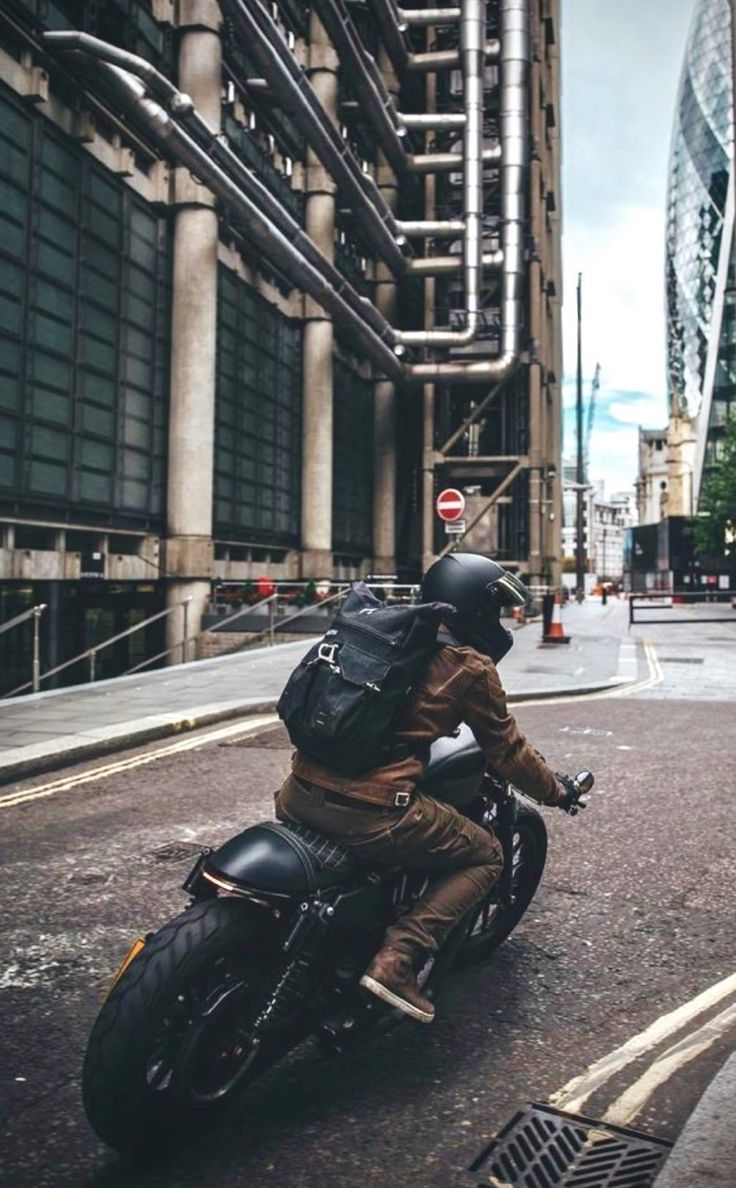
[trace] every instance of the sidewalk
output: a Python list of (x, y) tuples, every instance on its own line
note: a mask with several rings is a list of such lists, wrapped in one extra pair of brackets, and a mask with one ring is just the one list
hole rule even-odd
[[(273, 709), (286, 679), (311, 641), (302, 640), (126, 677), (0, 701), (0, 784), (185, 730), (254, 712)], [(597, 600), (567, 606), (563, 612), (563, 627), (572, 637), (571, 644), (541, 646), (541, 622), (514, 627), (515, 646), (499, 667), (510, 700), (591, 692), (636, 677), (635, 645), (627, 640), (627, 604), (613, 601), (604, 609)]]

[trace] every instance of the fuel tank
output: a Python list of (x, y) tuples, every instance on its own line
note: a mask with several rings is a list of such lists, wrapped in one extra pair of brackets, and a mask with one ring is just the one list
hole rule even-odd
[(418, 786), (420, 791), (455, 806), (461, 806), (472, 800), (478, 793), (481, 780), (487, 765), (487, 761), (467, 724), (462, 724), (454, 736), (443, 738), (434, 743), (431, 748), (428, 766)]

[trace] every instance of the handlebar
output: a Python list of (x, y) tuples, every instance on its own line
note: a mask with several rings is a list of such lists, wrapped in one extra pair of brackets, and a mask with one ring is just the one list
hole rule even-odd
[(580, 809), (585, 807), (586, 803), (585, 797), (592, 789), (594, 785), (594, 776), (589, 770), (582, 770), (573, 777), (562, 775), (558, 777), (568, 792), (564, 801), (560, 802), (560, 807), (571, 816), (577, 815)]

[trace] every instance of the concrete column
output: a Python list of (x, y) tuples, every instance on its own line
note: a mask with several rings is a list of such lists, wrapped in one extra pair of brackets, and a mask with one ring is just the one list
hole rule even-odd
[[(305, 319), (303, 337), (303, 420), (301, 573), (303, 577), (332, 576), (333, 364), (334, 336), (332, 321), (311, 298), (305, 296)], [(310, 148), (307, 153), (305, 223), (306, 233), (329, 260), (334, 261), (335, 211), (335, 184)], [(316, 13), (313, 9), (310, 17), (309, 74), (311, 83), (326, 112), (337, 123), (337, 56)]]
[[(385, 573), (394, 572), (396, 565), (396, 448), (396, 388), (393, 382), (381, 378), (374, 386), (374, 480), (373, 503), (373, 572)], [(382, 260), (376, 263), (376, 305), (390, 324), (395, 324), (397, 297), (397, 287), (392, 273)], [(398, 185), (396, 176), (383, 153), (379, 149), (377, 160), (377, 183), (391, 210), (396, 212), (398, 196)], [(396, 97), (398, 93), (398, 82), (385, 47), (381, 46), (378, 58), (378, 64), (388, 91)]]
[[(213, 563), (212, 529), (216, 346), (218, 225), (212, 194), (185, 170), (177, 169), (174, 180), (174, 200), (177, 206), (174, 229), (171, 370), (167, 517), (164, 568), (168, 576), (167, 605), (171, 607), (189, 597), (188, 634), (197, 634), (210, 592)], [(220, 130), (221, 76), (220, 10), (214, 0), (180, 0), (179, 24), (182, 29), (179, 53), (179, 85), (216, 132)], [(167, 647), (178, 645), (182, 639), (184, 615), (180, 610), (167, 618)], [(179, 649), (168, 658), (170, 663), (180, 662)]]

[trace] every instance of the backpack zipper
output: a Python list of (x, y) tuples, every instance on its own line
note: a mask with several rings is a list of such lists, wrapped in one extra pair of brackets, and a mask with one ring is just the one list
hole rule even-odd
[(388, 639), (384, 633), (364, 623), (355, 622), (346, 624), (347, 630), (356, 630), (365, 632), (381, 640), (386, 645), (395, 648), (399, 645), (399, 641)]

